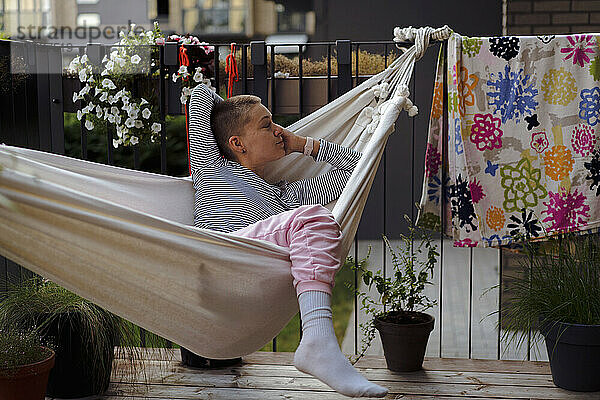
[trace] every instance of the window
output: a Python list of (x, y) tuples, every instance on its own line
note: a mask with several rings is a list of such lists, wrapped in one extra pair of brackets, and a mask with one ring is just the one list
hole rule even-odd
[(184, 30), (199, 33), (244, 33), (246, 29), (247, 9), (248, 9), (247, 0), (198, 0), (195, 7), (184, 8)]
[(99, 26), (101, 22), (100, 15), (97, 13), (80, 13), (77, 17), (77, 26), (80, 26), (95, 27)]
[(100, 1), (98, 0), (77, 0), (77, 3), (80, 4), (96, 4)]

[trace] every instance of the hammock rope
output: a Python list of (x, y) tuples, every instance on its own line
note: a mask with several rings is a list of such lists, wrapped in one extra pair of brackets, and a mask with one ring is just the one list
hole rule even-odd
[[(191, 177), (180, 178), (121, 168), (34, 150), (0, 145), (0, 193), (12, 201), (20, 212), (0, 207), (0, 254), (150, 331), (208, 358), (233, 358), (254, 352), (272, 339), (299, 310), (292, 282), (288, 249), (267, 242), (193, 227), (194, 186)], [(388, 138), (400, 111), (418, 112), (409, 98), (408, 85), (417, 55), (416, 46), (411, 46), (386, 69), (288, 128), (298, 135), (320, 138), (362, 151), (363, 155), (339, 198), (328, 205), (343, 231), (341, 262), (348, 253)], [(291, 154), (273, 163), (266, 181), (305, 179), (324, 173), (331, 167), (298, 154)], [(416, 30), (415, 39), (423, 48), (438, 31)]]

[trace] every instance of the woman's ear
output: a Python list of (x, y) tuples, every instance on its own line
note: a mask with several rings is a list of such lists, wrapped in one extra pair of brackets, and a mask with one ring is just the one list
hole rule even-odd
[(246, 151), (245, 147), (242, 141), (240, 136), (234, 135), (229, 138), (228, 143), (229, 146), (231, 150), (235, 153), (245, 153)]

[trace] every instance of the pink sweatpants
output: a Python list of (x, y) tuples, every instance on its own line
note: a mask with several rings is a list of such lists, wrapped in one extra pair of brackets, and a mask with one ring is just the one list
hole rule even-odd
[(269, 241), (280, 246), (289, 248), (293, 281), (298, 297), (303, 291), (314, 290), (330, 293), (334, 285), (335, 274), (340, 266), (342, 232), (340, 227), (329, 210), (321, 205), (305, 205), (270, 217), (231, 233), (240, 236)]

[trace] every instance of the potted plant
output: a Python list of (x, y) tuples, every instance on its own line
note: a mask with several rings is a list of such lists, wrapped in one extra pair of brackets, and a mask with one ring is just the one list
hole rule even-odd
[(544, 242), (527, 240), (523, 242), (523, 256), (520, 262), (521, 272), (512, 278), (512, 300), (501, 307), (503, 323), (506, 328), (502, 337), (505, 342), (512, 343), (516, 341), (519, 347), (525, 342), (529, 332), (537, 330), (542, 334), (533, 336), (535, 344), (544, 337), (553, 379), (556, 386), (569, 390), (580, 391), (600, 391), (600, 307), (600, 234), (578, 235), (572, 233), (562, 233), (552, 237), (546, 237)]
[[(126, 373), (135, 370), (141, 357), (139, 330), (135, 325), (109, 312), (52, 282), (35, 276), (16, 285), (9, 282), (9, 288), (0, 302), (0, 326), (10, 323), (23, 327), (36, 325), (43, 339), (52, 338), (56, 345), (56, 364), (50, 375), (47, 392), (50, 397), (69, 398), (77, 398), (100, 394), (108, 388), (115, 356), (115, 346), (124, 353), (124, 358), (128, 360), (130, 369), (125, 368), (120, 371)], [(146, 340), (152, 344), (164, 347), (164, 340), (155, 335), (146, 334)]]
[(50, 371), (53, 367), (55, 362), (55, 352), (50, 348), (42, 345), (39, 334), (35, 329), (21, 330), (13, 326), (3, 326), (0, 330), (0, 399), (21, 400), (44, 400)]
[[(360, 325), (364, 334), (361, 351), (353, 363), (359, 360), (365, 353), (375, 336), (375, 330), (379, 331), (388, 369), (403, 372), (421, 370), (429, 335), (434, 327), (434, 317), (423, 312), (437, 304), (431, 300), (424, 295), (425, 285), (432, 283), (433, 270), (439, 254), (429, 231), (419, 226), (415, 226), (409, 217), (405, 215), (408, 225), (408, 235), (401, 235), (402, 246), (398, 246), (398, 253), (394, 250), (387, 237), (383, 235), (384, 241), (391, 254), (393, 267), (389, 276), (385, 276), (381, 269), (376, 272), (369, 270), (365, 265), (370, 252), (370, 247), (366, 258), (352, 268), (360, 272), (367, 289), (363, 291), (356, 289), (356, 293), (361, 300), (363, 310), (374, 318)], [(378, 294), (376, 300), (367, 292), (374, 286)]]

